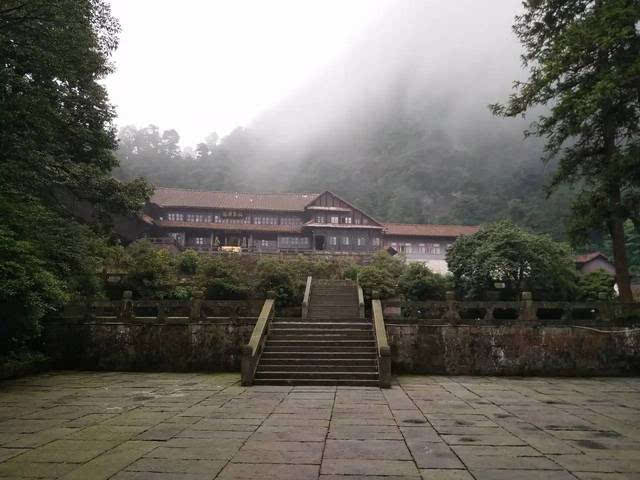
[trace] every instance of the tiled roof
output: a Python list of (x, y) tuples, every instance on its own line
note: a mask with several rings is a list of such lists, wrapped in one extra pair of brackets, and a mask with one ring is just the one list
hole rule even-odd
[(268, 232), (291, 233), (302, 233), (302, 225), (270, 225), (219, 223), (185, 222), (164, 220), (155, 222), (161, 227), (176, 228), (185, 228), (225, 230), (238, 231), (259, 231)]
[(184, 189), (157, 187), (150, 201), (162, 207), (183, 207), (229, 209), (250, 210), (303, 212), (306, 205), (316, 198), (320, 194), (314, 193), (242, 193), (201, 191)]
[(412, 236), (439, 237), (457, 237), (463, 235), (467, 235), (475, 233), (479, 230), (480, 226), (445, 225), (423, 224), (411, 224), (389, 223), (384, 223), (385, 235)]
[(580, 264), (584, 264), (589, 262), (599, 257), (601, 257), (608, 261), (607, 257), (603, 254), (600, 252), (593, 252), (589, 253), (575, 256), (575, 262)]

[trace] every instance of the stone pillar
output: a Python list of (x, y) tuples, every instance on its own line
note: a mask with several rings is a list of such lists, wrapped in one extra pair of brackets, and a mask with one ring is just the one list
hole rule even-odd
[(123, 292), (123, 296), (120, 311), (120, 321), (125, 322), (131, 321), (134, 317), (133, 305), (132, 298), (132, 291), (128, 290)]
[(532, 323), (537, 320), (536, 311), (533, 305), (532, 293), (527, 291), (521, 293), (521, 308), (520, 321), (528, 323)]
[(443, 319), (448, 321), (453, 324), (457, 324), (460, 320), (460, 316), (455, 307), (455, 292), (451, 291), (447, 291), (445, 295), (447, 306), (447, 310), (444, 315)]
[(190, 321), (199, 321), (201, 318), (201, 310), (202, 302), (204, 295), (203, 291), (199, 290), (194, 290), (191, 302)]

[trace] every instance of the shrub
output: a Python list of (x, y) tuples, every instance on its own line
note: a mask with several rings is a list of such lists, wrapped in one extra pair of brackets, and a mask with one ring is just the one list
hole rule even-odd
[(615, 295), (614, 287), (615, 283), (615, 278), (603, 270), (599, 270), (585, 275), (580, 278), (578, 285), (580, 299), (586, 301), (594, 301), (601, 300), (600, 295), (602, 294), (606, 300), (613, 300)]
[(256, 290), (260, 296), (266, 297), (270, 291), (275, 293), (276, 301), (281, 305), (290, 305), (302, 300), (303, 278), (295, 278), (291, 271), (291, 265), (286, 262), (276, 260), (268, 259), (262, 260), (258, 263), (258, 282)]
[(373, 265), (368, 265), (360, 269), (359, 276), (359, 282), (367, 298), (371, 298), (374, 292), (378, 292), (381, 298), (387, 298), (395, 296), (397, 289), (397, 278), (393, 276), (390, 272), (386, 270)]
[(451, 282), (447, 277), (433, 272), (426, 266), (420, 263), (411, 263), (399, 278), (398, 289), (407, 299), (416, 301), (431, 300), (443, 300), (445, 297), (445, 293), (449, 287)]
[(172, 255), (167, 250), (155, 248), (150, 242), (142, 240), (134, 243), (128, 248), (129, 260), (129, 267), (125, 282), (125, 287), (133, 291), (135, 297), (152, 298), (165, 298), (171, 290), (174, 281), (173, 272), (174, 267)]
[(246, 270), (243, 270), (240, 265), (231, 258), (213, 256), (201, 262), (197, 283), (205, 289), (205, 297), (208, 299), (244, 299), (249, 297), (250, 287), (247, 278)]
[(189, 275), (193, 275), (197, 273), (200, 258), (199, 254), (195, 251), (191, 249), (187, 249), (179, 255), (178, 260), (178, 268), (179, 272), (185, 274)]

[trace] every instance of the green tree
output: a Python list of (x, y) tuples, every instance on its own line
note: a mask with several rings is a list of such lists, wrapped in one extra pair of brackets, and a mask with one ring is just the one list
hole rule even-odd
[(546, 110), (526, 134), (547, 138), (545, 161), (557, 156), (558, 166), (550, 189), (563, 184), (574, 184), (580, 189), (574, 204), (570, 232), (575, 241), (585, 240), (590, 230), (606, 230), (612, 237), (614, 261), (621, 300), (632, 301), (629, 270), (625, 240), (624, 223), (628, 218), (640, 224), (639, 194), (640, 174), (640, 90), (638, 82), (640, 75), (640, 33), (637, 26), (640, 19), (640, 3), (636, 0), (526, 0), (524, 4), (524, 13), (516, 17), (514, 30), (524, 47), (523, 62), (530, 72), (529, 80), (515, 83), (515, 91), (506, 105), (491, 105), (493, 114), (512, 117), (521, 115), (538, 105), (547, 106)]
[(553, 241), (548, 235), (533, 235), (506, 221), (500, 221), (486, 226), (474, 234), (458, 238), (447, 253), (448, 266), (453, 275), (456, 287), (466, 298), (484, 298), (487, 291), (492, 290), (496, 282), (506, 283), (506, 293), (514, 295), (526, 290), (531, 290), (538, 299), (570, 299), (575, 295), (577, 276), (573, 259), (568, 246)]
[(407, 298), (415, 301), (430, 300), (444, 300), (448, 285), (448, 278), (442, 275), (433, 272), (426, 266), (420, 263), (411, 263), (399, 278), (398, 290)]
[(578, 284), (580, 300), (597, 301), (602, 299), (602, 297), (607, 300), (613, 300), (615, 293), (614, 289), (615, 279), (610, 274), (602, 270), (597, 270), (599, 271), (589, 273), (580, 278)]
[(141, 208), (151, 191), (141, 179), (130, 183), (119, 182), (110, 175), (117, 163), (112, 153), (116, 143), (112, 121), (115, 114), (100, 80), (112, 71), (110, 56), (117, 45), (119, 26), (105, 0), (6, 0), (0, 3), (0, 150), (0, 215), (3, 220), (0, 229), (0, 306), (4, 311), (0, 338), (8, 331), (16, 346), (24, 339), (37, 335), (39, 318), (57, 308), (79, 291), (90, 295), (96, 286), (95, 277), (104, 242), (100, 239), (108, 231), (112, 214), (129, 214)]

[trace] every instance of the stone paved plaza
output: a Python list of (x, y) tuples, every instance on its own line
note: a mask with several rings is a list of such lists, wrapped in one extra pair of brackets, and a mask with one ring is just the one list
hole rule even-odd
[(333, 387), (240, 387), (237, 374), (184, 374), (59, 372), (0, 383), (0, 478), (40, 478), (137, 480), (280, 479), (303, 480), (410, 479), (459, 480), (477, 479), (594, 480), (640, 479), (640, 378), (572, 379), (410, 376), (397, 378), (392, 389)]

